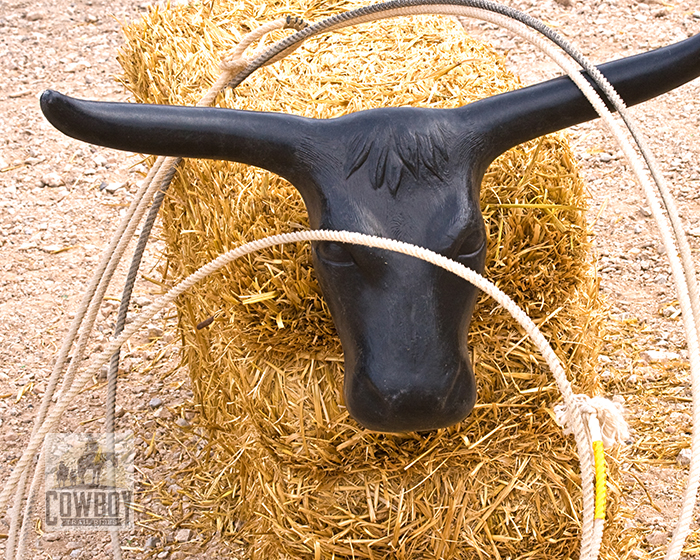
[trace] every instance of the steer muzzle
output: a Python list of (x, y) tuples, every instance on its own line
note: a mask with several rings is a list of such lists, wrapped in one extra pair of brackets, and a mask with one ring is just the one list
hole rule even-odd
[[(340, 248), (317, 247), (315, 251), (316, 269), (343, 346), (345, 365), (344, 398), (349, 414), (365, 428), (382, 432), (426, 431), (447, 427), (464, 420), (473, 409), (476, 399), (476, 384), (467, 349), (467, 334), (477, 294), (475, 287), (452, 273), (409, 256), (348, 246), (344, 265), (332, 265), (331, 257), (339, 264)], [(474, 269), (483, 270), (484, 248), (463, 262)]]
[[(379, 372), (360, 367), (350, 371), (346, 368), (345, 387), (345, 401), (349, 412), (359, 423), (369, 429), (384, 432), (426, 431), (447, 427), (464, 420), (474, 408), (476, 396), (476, 384), (471, 366), (466, 359), (460, 359), (458, 363), (432, 365), (430, 370), (426, 364), (390, 364), (393, 371), (383, 370)], [(413, 371), (425, 377), (413, 383), (407, 383), (403, 374)], [(403, 384), (392, 387), (386, 382), (390, 379), (403, 379)]]

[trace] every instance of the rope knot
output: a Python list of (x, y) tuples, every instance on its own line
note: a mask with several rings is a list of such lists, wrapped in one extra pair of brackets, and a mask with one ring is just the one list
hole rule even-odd
[[(600, 396), (592, 397), (582, 394), (575, 394), (573, 401), (573, 409), (569, 408), (563, 402), (554, 407), (557, 424), (563, 428), (564, 436), (573, 434), (571, 414), (577, 409), (585, 421), (584, 425), (589, 426), (591, 421), (596, 421), (599, 426), (600, 434), (603, 444), (606, 449), (625, 443), (630, 437), (629, 427), (624, 417), (623, 407), (619, 404)], [(591, 440), (598, 439), (589, 432), (594, 430), (588, 427), (589, 435)]]

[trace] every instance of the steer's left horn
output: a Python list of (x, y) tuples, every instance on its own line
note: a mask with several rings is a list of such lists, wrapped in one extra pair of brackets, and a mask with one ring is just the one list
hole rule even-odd
[[(471, 134), (477, 129), (484, 138), (484, 159), (489, 161), (510, 148), (525, 141), (590, 120), (598, 116), (590, 103), (569, 77), (561, 77), (531, 86), (484, 99), (454, 110), (462, 115), (465, 131)], [(669, 46), (601, 65), (597, 67), (618, 92), (627, 105), (638, 104), (669, 91), (700, 76), (700, 34)]]
[(298, 167), (296, 159), (299, 144), (313, 134), (313, 120), (287, 114), (160, 105), (97, 102), (74, 99), (48, 89), (40, 98), (41, 109), (52, 125), (69, 136), (87, 142), (121, 150), (156, 155), (231, 160), (264, 168), (287, 178)]

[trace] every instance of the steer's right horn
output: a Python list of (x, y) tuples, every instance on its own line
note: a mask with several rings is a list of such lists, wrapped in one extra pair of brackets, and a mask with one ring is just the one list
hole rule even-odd
[(42, 111), (51, 124), (69, 136), (87, 142), (121, 150), (156, 155), (231, 160), (263, 168), (288, 178), (298, 167), (297, 155), (299, 147), (313, 135), (314, 120), (288, 114), (161, 105), (98, 102), (74, 99), (49, 89), (41, 95), (40, 102)]

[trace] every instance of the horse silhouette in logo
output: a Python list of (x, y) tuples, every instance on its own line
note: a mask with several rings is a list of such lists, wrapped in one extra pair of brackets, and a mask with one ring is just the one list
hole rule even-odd
[(91, 471), (91, 480), (89, 485), (94, 486), (99, 486), (102, 472), (108, 462), (110, 462), (113, 468), (116, 468), (118, 462), (114, 453), (102, 451), (97, 441), (90, 439), (85, 445), (85, 450), (77, 461), (77, 477), (80, 481), (82, 485), (86, 484), (85, 480), (88, 469)]

